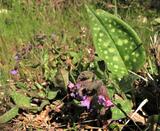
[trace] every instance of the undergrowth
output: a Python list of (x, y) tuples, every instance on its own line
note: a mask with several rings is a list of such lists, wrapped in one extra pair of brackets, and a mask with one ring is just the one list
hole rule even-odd
[[(48, 130), (63, 129), (77, 130), (78, 128), (85, 129), (133, 130), (154, 129), (159, 123), (159, 109), (160, 105), (158, 100), (159, 96), (159, 43), (159, 19), (158, 21), (159, 12), (140, 5), (137, 0), (128, 2), (118, 1), (97, 1), (85, 0), (80, 2), (76, 0), (52, 0), (40, 1), (24, 0), (20, 1), (8, 0), (7, 1), (1, 0), (0, 4), (0, 94), (0, 120), (1, 126), (4, 130), (15, 129), (21, 130), (34, 129)], [(137, 33), (141, 39), (147, 55), (146, 62), (141, 69), (136, 72), (130, 72), (130, 75), (126, 77), (121, 81), (113, 80), (110, 76), (112, 71), (107, 68), (107, 61), (100, 57), (94, 46), (85, 5), (89, 5), (95, 9), (102, 9), (111, 13), (128, 23)], [(150, 100), (142, 111), (136, 112), (137, 118), (131, 118), (138, 106), (142, 104), (144, 99)], [(12, 113), (3, 114), (8, 111)], [(157, 95), (153, 96), (156, 91)], [(118, 114), (114, 117), (115, 112)], [(117, 99), (116, 103), (113, 99)], [(155, 101), (155, 105), (151, 104)], [(148, 123), (143, 120), (146, 119)]]

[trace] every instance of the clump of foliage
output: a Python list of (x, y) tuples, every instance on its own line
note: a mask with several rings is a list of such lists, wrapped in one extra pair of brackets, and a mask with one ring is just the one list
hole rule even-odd
[[(105, 9), (103, 10), (99, 9), (97, 10), (88, 6), (84, 6), (88, 1), (79, 2), (75, 0), (61, 1), (54, 0), (52, 1), (33, 1), (12, 1), (12, 6), (7, 5), (9, 10), (8, 14), (2, 14), (5, 16), (2, 22), (6, 29), (9, 24), (8, 30), (4, 30), (0, 40), (5, 44), (3, 52), (7, 51), (7, 45), (5, 41), (9, 35), (7, 32), (14, 34), (17, 32), (15, 39), (19, 39), (18, 33), (22, 37), (18, 42), (22, 43), (21, 47), (18, 43), (14, 49), (14, 54), (5, 55), (7, 59), (11, 55), (13, 59), (7, 61), (3, 59), (0, 63), (0, 67), (4, 67), (7, 62), (8, 66), (8, 82), (3, 85), (7, 90), (4, 92), (9, 96), (2, 99), (6, 104), (2, 106), (2, 113), (0, 117), (0, 123), (4, 124), (11, 120), (15, 128), (21, 129), (47, 129), (51, 130), (66, 128), (72, 129), (83, 128), (87, 129), (96, 126), (100, 129), (107, 129), (111, 130), (128, 129), (130, 124), (136, 129), (141, 130), (141, 124), (136, 124), (137, 121), (145, 125), (143, 129), (148, 128), (152, 129), (153, 124), (158, 123), (159, 119), (159, 110), (160, 105), (157, 99), (160, 96), (158, 92), (153, 98), (154, 91), (159, 92), (159, 84), (158, 71), (154, 71), (154, 66), (158, 67), (159, 61), (158, 48), (153, 47), (151, 51), (154, 55), (153, 59), (148, 58), (148, 53), (145, 49), (139, 34), (128, 24), (118, 17), (117, 8), (123, 12), (126, 8), (119, 7), (121, 3), (101, 1), (94, 1), (95, 7)], [(152, 124), (148, 125), (142, 120), (135, 119), (135, 116), (142, 118), (137, 112), (143, 108), (147, 115), (147, 121)], [(20, 29), (21, 26), (26, 28), (21, 32), (12, 30), (12, 26)], [(148, 110), (147, 106), (151, 107), (154, 102), (158, 106), (153, 106), (154, 111)], [(22, 21), (17, 19), (22, 13)], [(34, 18), (33, 24), (27, 20)], [(62, 20), (62, 11), (66, 15)], [(25, 37), (29, 30), (29, 37)], [(3, 77), (1, 72), (0, 76), (0, 80)], [(73, 4), (74, 9), (69, 8)], [(129, 4), (127, 13), (131, 7)], [(9, 65), (11, 60), (13, 65)], [(152, 64), (154, 60), (156, 64)], [(16, 24), (16, 19), (19, 24)], [(115, 13), (114, 15), (109, 12)], [(12, 12), (13, 10), (17, 13)], [(90, 125), (91, 127), (85, 126)]]

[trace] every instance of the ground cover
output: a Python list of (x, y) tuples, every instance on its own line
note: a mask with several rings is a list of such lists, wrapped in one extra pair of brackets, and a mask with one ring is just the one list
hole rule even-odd
[[(0, 91), (0, 129), (5, 130), (94, 130), (159, 130), (159, 120), (160, 104), (159, 97), (160, 93), (159, 89), (160, 57), (159, 59), (160, 50), (159, 41), (160, 43), (159, 33), (160, 25), (159, 10), (151, 1), (141, 2), (136, 0), (130, 1), (88, 1), (66, 0), (26, 1), (2, 1), (0, 8)], [(105, 22), (105, 17), (114, 22), (110, 29), (110, 23)], [(107, 48), (100, 46), (109, 41), (111, 42)], [(131, 44), (138, 44), (134, 48), (132, 53)], [(110, 50), (110, 54), (104, 53)], [(123, 42), (126, 43), (121, 49)], [(135, 52), (135, 57), (131, 55)], [(96, 30), (100, 28), (100, 32)]]

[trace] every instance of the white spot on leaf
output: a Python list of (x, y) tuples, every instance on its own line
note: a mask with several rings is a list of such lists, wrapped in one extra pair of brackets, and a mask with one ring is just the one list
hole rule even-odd
[(129, 42), (126, 38), (124, 41), (125, 45), (126, 44)]
[(114, 68), (118, 69), (118, 65), (114, 65)]
[(114, 33), (115, 31), (114, 27), (112, 30), (111, 28), (111, 32)]
[(100, 33), (99, 36), (102, 37), (105, 35), (102, 33)]
[(134, 58), (133, 61), (134, 62), (138, 61)]
[(106, 51), (104, 51), (105, 56), (107, 54), (109, 53)]
[(110, 25), (109, 23), (109, 27), (112, 27), (111, 23)]
[(115, 51), (115, 49), (114, 48), (110, 48), (108, 49), (110, 53), (116, 52)]
[(99, 38), (98, 41), (101, 42), (102, 42), (102, 39)]
[(125, 57), (124, 55), (124, 60), (129, 60), (129, 56), (127, 54)]
[(139, 57), (139, 54), (137, 53), (134, 55), (137, 57)]
[(109, 59), (109, 57), (107, 56), (105, 56), (105, 59)]
[(119, 60), (117, 56), (114, 56), (113, 59), (113, 61), (118, 61)]
[(119, 39), (117, 43), (117, 45), (122, 46), (123, 44), (122, 40)]

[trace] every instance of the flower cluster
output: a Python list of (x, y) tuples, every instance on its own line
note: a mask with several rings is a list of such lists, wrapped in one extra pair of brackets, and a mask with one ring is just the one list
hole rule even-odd
[(100, 95), (98, 97), (98, 102), (99, 104), (104, 106), (106, 108), (112, 107), (113, 105), (113, 104), (109, 98), (107, 97), (105, 98), (104, 96)]
[[(96, 97), (96, 100), (98, 104), (104, 107), (105, 107), (106, 110), (113, 106), (113, 104), (109, 98), (110, 97), (105, 96), (101, 94), (99, 94), (97, 93), (92, 96), (84, 94), (80, 94), (80, 90), (82, 89), (81, 84), (81, 82), (79, 82), (75, 84), (74, 84), (71, 82), (69, 82), (68, 86), (68, 90), (71, 97), (80, 101), (80, 105), (87, 108), (87, 109), (91, 109), (92, 105), (93, 96), (94, 97)], [(99, 88), (101, 88), (100, 86)]]

